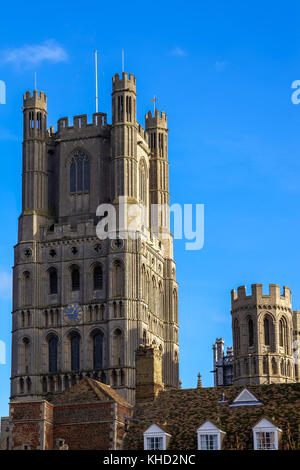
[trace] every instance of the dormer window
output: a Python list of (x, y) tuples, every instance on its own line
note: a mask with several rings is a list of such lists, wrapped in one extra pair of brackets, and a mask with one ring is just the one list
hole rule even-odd
[(203, 425), (198, 428), (197, 433), (198, 450), (221, 450), (223, 437), (224, 437), (225, 433), (212, 423), (207, 420)]
[(230, 407), (243, 406), (253, 406), (262, 405), (262, 403), (251, 393), (245, 388), (242, 391), (236, 398), (230, 406), (229, 404)]
[(144, 450), (166, 450), (168, 442), (171, 436), (171, 435), (167, 433), (159, 427), (157, 425), (153, 424), (145, 431), (143, 435), (144, 437)]
[(263, 418), (253, 427), (253, 432), (254, 450), (278, 450), (278, 445), (279, 441), (282, 431), (267, 419)]

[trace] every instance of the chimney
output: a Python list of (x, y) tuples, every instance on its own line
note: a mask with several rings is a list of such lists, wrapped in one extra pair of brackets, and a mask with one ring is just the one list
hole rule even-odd
[(151, 345), (140, 345), (136, 352), (136, 403), (151, 401), (155, 400), (161, 390), (163, 390), (162, 373), (162, 355), (159, 349)]

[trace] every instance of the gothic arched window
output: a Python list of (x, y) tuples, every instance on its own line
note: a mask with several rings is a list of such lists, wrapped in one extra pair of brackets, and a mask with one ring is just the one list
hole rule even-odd
[(270, 344), (270, 321), (268, 317), (265, 317), (264, 322), (264, 344), (267, 346), (271, 345)]
[(94, 290), (97, 290), (102, 289), (103, 285), (103, 276), (102, 267), (100, 266), (96, 266), (94, 269), (93, 274), (93, 278)]
[(123, 295), (124, 288), (123, 283), (123, 266), (121, 262), (122, 261), (117, 260), (113, 263), (111, 272), (112, 274), (112, 293), (114, 297)]
[(113, 334), (112, 341), (112, 362), (114, 366), (118, 365), (122, 365), (123, 361), (123, 337), (122, 333), (120, 329), (116, 329)]
[(238, 353), (240, 348), (240, 332), (239, 323), (237, 319), (234, 322), (234, 329), (233, 327), (234, 333), (234, 347), (236, 352)]
[(53, 336), (49, 340), (48, 346), (49, 352), (49, 371), (50, 373), (57, 372), (57, 338)]
[(248, 335), (249, 347), (252, 347), (254, 344), (254, 334), (253, 321), (250, 317), (248, 320)]
[(72, 158), (70, 166), (70, 193), (75, 193), (90, 192), (90, 165), (88, 157), (82, 152), (78, 151)]
[(141, 160), (139, 167), (139, 198), (141, 203), (146, 204), (147, 200), (147, 173), (146, 166), (144, 160)]
[(80, 289), (80, 273), (78, 268), (77, 267), (73, 267), (71, 274), (72, 287), (72, 291), (79, 291)]
[(285, 318), (282, 317), (279, 322), (279, 345), (285, 349), (285, 352), (287, 352), (287, 342), (288, 344), (287, 337), (287, 324)]
[(50, 268), (49, 273), (49, 290), (50, 294), (57, 294), (57, 270), (54, 268)]
[(29, 305), (31, 304), (32, 288), (31, 275), (29, 271), (25, 271), (23, 274), (23, 301), (25, 305)]
[(96, 369), (101, 369), (102, 367), (103, 344), (103, 335), (100, 333), (96, 333), (93, 338), (93, 368)]
[(78, 334), (74, 334), (71, 338), (71, 370), (74, 371), (78, 371), (80, 367), (80, 337)]
[(24, 339), (23, 337), (23, 352), (22, 350), (23, 356), (23, 371), (26, 373), (28, 373), (29, 369), (30, 359), (30, 342), (29, 338), (25, 337)]

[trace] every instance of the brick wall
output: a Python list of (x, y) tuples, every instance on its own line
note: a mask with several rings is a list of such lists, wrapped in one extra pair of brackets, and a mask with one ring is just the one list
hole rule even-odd
[(30, 449), (41, 449), (50, 450), (54, 448), (56, 440), (63, 440), (70, 450), (107, 450), (122, 447), (125, 424), (125, 417), (131, 416), (132, 409), (111, 401), (95, 403), (61, 404), (55, 405), (45, 402), (34, 402), (12, 403), (11, 408), (12, 442), (12, 449), (24, 449), (24, 444)]

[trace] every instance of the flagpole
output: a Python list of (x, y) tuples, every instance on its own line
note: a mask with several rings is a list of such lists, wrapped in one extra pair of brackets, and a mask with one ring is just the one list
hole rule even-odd
[(122, 74), (124, 71), (124, 49), (122, 49)]
[(97, 69), (97, 50), (95, 50), (95, 97), (96, 113), (98, 113), (98, 86)]

